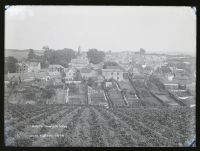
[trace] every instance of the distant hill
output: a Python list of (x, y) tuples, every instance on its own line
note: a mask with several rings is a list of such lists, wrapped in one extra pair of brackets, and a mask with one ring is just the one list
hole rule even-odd
[[(19, 60), (20, 61), (26, 59), (28, 56), (28, 52), (29, 54), (30, 49), (23, 50), (13, 49), (5, 49), (5, 57), (12, 56)], [(43, 55), (44, 50), (34, 50), (36, 55)]]

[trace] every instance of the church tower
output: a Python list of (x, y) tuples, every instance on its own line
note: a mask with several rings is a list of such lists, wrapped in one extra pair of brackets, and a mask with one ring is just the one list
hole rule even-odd
[(79, 56), (81, 52), (81, 48), (79, 44), (77, 55), (78, 56)]

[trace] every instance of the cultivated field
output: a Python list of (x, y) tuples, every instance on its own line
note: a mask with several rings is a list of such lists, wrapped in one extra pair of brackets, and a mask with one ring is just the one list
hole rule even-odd
[[(195, 127), (194, 110), (187, 107), (166, 108), (168, 107), (156, 108), (146, 108), (142, 107), (136, 108), (121, 108), (107, 109), (102, 107), (74, 105), (57, 105), (53, 104), (37, 106), (33, 105), (16, 105), (8, 104), (5, 110), (5, 142), (7, 146), (86, 146), (93, 146), (97, 147), (102, 146), (114, 147), (118, 146), (122, 147), (151, 146), (183, 146), (183, 145), (191, 135), (195, 134)], [(53, 127), (53, 125), (57, 125), (57, 128)]]

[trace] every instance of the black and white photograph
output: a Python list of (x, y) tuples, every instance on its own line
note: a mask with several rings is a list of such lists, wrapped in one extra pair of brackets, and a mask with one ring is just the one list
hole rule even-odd
[(6, 147), (196, 147), (196, 19), (196, 7), (186, 6), (129, 6), (61, 5), (6, 5), (4, 14), (5, 18), (4, 76), (4, 143)]

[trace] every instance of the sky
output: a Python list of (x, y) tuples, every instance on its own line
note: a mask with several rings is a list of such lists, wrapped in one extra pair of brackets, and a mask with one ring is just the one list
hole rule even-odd
[(106, 51), (111, 50), (112, 52), (119, 51), (139, 51), (140, 48), (144, 48), (147, 53), (172, 53), (170, 54), (182, 53), (194, 55), (196, 54), (196, 18), (195, 9), (189, 7), (149, 6), (12, 6), (5, 11), (5, 49), (35, 49), (40, 50), (44, 46), (49, 46), (49, 48), (56, 49), (71, 48), (77, 50), (80, 44), (82, 51), (86, 51), (91, 48), (95, 48), (99, 50)]

